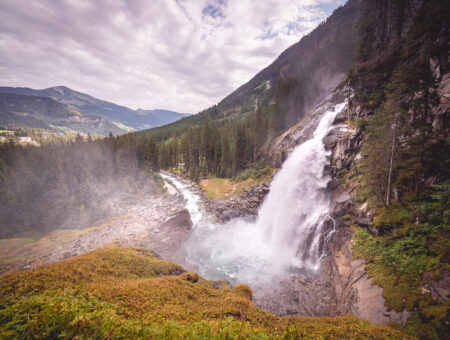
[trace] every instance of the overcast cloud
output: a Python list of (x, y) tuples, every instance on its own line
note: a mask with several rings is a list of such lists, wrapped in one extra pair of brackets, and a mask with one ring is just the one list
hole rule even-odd
[(90, 94), (96, 97), (133, 108), (151, 109), (156, 108), (195, 113), (214, 104), (254, 76), (257, 72), (271, 63), (282, 51), (308, 33), (331, 13), (333, 9), (343, 4), (343, 0), (104, 0), (0, 0), (0, 77), (2, 86), (25, 86), (39, 89), (59, 85), (65, 85), (73, 89)]

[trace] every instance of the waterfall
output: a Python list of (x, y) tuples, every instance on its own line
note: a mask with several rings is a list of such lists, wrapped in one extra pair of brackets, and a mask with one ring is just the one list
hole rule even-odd
[(194, 226), (194, 232), (185, 245), (187, 260), (197, 267), (202, 275), (212, 279), (225, 278), (235, 281), (250, 283), (261, 282), (275, 278), (282, 279), (296, 270), (316, 270), (324, 254), (326, 243), (334, 230), (334, 222), (329, 216), (330, 198), (326, 188), (330, 178), (324, 170), (329, 154), (325, 149), (323, 138), (329, 133), (334, 118), (346, 104), (339, 104), (332, 110), (326, 112), (322, 115), (311, 139), (301, 144), (294, 149), (272, 181), (268, 195), (259, 210), (256, 220), (250, 222), (243, 219), (232, 220), (225, 225), (212, 227), (210, 223), (202, 223), (201, 218)]

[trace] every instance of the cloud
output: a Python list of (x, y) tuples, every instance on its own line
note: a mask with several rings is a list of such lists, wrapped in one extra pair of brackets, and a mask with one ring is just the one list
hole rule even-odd
[(99, 98), (134, 108), (161, 108), (194, 113), (214, 104), (255, 75), (260, 70), (268, 65), (285, 49), (297, 41), (325, 19), (331, 10), (344, 2), (343, 0), (266, 0), (262, 1), (244, 0), (124, 0), (118, 1), (94, 0), (0, 0), (0, 76), (4, 86), (26, 86), (36, 88), (64, 85)]

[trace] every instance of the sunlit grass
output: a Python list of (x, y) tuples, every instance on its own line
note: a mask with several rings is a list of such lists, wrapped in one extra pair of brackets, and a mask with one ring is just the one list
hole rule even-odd
[(252, 184), (254, 184), (254, 180), (250, 178), (239, 182), (224, 178), (211, 177), (200, 181), (200, 185), (202, 189), (205, 193), (208, 198), (218, 200), (227, 199), (233, 196), (243, 192), (244, 189), (251, 187)]

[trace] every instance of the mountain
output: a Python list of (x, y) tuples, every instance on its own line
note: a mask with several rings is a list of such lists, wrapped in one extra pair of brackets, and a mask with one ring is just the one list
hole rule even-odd
[(153, 123), (148, 125), (159, 126), (168, 124), (176, 121), (187, 116), (187, 114), (180, 113), (172, 111), (166, 110), (147, 110), (139, 109), (135, 111), (141, 117), (142, 121), (145, 121), (151, 122)]
[(281, 54), (275, 61), (217, 104), (195, 115), (161, 127), (140, 131), (137, 135), (143, 138), (152, 137), (161, 144), (161, 166), (165, 168), (176, 167), (179, 160), (173, 156), (178, 150), (181, 159), (185, 160), (185, 170), (193, 180), (211, 174), (221, 177), (232, 177), (247, 169), (263, 166), (263, 147), (294, 125), (298, 124), (314, 107), (331, 95), (344, 78), (354, 61), (354, 54), (357, 44), (357, 25), (361, 4), (361, 0), (349, 0), (346, 4), (335, 10), (331, 16), (314, 30)]
[(345, 5), (336, 9), (330, 17), (309, 34), (283, 52), (274, 62), (254, 76), (251, 80), (241, 86), (216, 105), (197, 114), (180, 120), (167, 126), (156, 128), (143, 132), (157, 137), (158, 140), (165, 140), (174, 134), (181, 135), (187, 128), (200, 125), (205, 119), (214, 120), (220, 124), (226, 121), (241, 121), (255, 112), (257, 107), (261, 108), (264, 119), (278, 122), (272, 138), (302, 119), (306, 113), (332, 93), (335, 88), (342, 80), (354, 61), (354, 53), (358, 39), (356, 33), (361, 1), (357, 0), (349, 0)]
[(22, 126), (34, 128), (53, 129), (61, 131), (73, 130), (79, 132), (105, 135), (109, 133), (118, 134), (124, 133), (124, 130), (109, 122), (102, 117), (98, 116), (82, 114), (67, 105), (50, 98), (32, 95), (21, 95), (10, 93), (0, 93), (0, 125), (7, 126)]
[(186, 116), (186, 114), (162, 110), (151, 110), (147, 111), (141, 110), (135, 110), (109, 102), (95, 98), (87, 94), (76, 91), (64, 86), (58, 86), (41, 90), (37, 90), (29, 88), (13, 87), (0, 87), (0, 92), (7, 93), (16, 93), (14, 94), (48, 97), (66, 105), (71, 108), (83, 114), (87, 115), (100, 116), (116, 125), (123, 130), (139, 130), (157, 126), (175, 121)]

